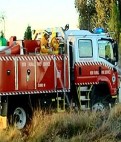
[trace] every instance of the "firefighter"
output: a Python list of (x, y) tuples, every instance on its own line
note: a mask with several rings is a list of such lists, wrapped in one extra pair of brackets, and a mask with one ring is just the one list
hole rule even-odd
[(41, 50), (40, 48), (40, 53), (45, 54), (51, 54), (52, 52), (51, 48), (49, 46), (49, 34), (46, 32), (44, 32), (40, 42)]
[(58, 37), (58, 33), (56, 32), (52, 32), (51, 41), (50, 40), (50, 45), (53, 51), (53, 54), (59, 54), (59, 41), (57, 37)]

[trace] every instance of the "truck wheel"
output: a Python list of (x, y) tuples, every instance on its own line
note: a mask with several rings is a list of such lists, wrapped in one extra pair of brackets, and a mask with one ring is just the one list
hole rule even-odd
[(103, 103), (99, 102), (97, 103), (95, 103), (92, 107), (92, 111), (97, 112), (99, 111), (102, 112), (105, 110), (105, 105)]
[(105, 110), (109, 110), (110, 108), (109, 103), (105, 101), (96, 101), (92, 106), (92, 108), (91, 106), (92, 111), (97, 112), (104, 112)]
[(24, 128), (27, 122), (27, 115), (25, 110), (21, 107), (17, 107), (14, 111), (13, 114), (13, 122), (14, 126), (18, 129), (20, 129)]
[(90, 96), (91, 102), (90, 101), (90, 106), (92, 110), (93, 111), (97, 112), (98, 111), (102, 112), (106, 110), (109, 110), (110, 109), (109, 105), (110, 99), (109, 95), (105, 95), (109, 93), (105, 91), (107, 89), (103, 89), (103, 86), (99, 85), (98, 87), (98, 85), (94, 87)]

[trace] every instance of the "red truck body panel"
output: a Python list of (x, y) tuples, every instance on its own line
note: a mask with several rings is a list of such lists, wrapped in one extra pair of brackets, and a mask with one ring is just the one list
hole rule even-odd
[(40, 52), (40, 40), (24, 40), (23, 43), (25, 49), (27, 53), (36, 52), (34, 51), (38, 48)]
[(39, 56), (36, 64), (37, 68), (36, 72), (37, 76), (36, 82), (37, 84), (37, 90), (45, 91), (46, 90), (52, 90), (56, 89), (54, 86), (55, 80), (54, 82), (54, 78), (57, 76), (54, 76), (54, 63), (52, 59), (53, 58), (45, 59), (43, 61), (43, 58), (39, 58)]
[(101, 82), (107, 82), (110, 89), (111, 95), (115, 95), (117, 90), (118, 85), (118, 81), (117, 80), (118, 76), (117, 72), (114, 71), (114, 69), (105, 64), (101, 62), (79, 62), (81, 63), (76, 63), (74, 67), (75, 77), (74, 76), (75, 80), (75, 84), (85, 85), (94, 84), (99, 84)]
[(0, 61), (0, 70), (1, 68), (0, 75), (0, 92), (13, 91), (15, 90), (15, 71), (14, 62), (10, 60), (2, 60), (4, 61)]
[(63, 89), (69, 89), (69, 81), (68, 62), (68, 58), (66, 55), (66, 60), (63, 60), (62, 56), (60, 55), (55, 56), (53, 55), (38, 55), (34, 56), (26, 55), (21, 55), (11, 56), (4, 55), (0, 56), (0, 66), (1, 70), (0, 71), (0, 94), (5, 93), (16, 93), (22, 94), (23, 92), (27, 94), (27, 93), (32, 91), (36, 93), (38, 91), (43, 92), (45, 91), (49, 93), (50, 92), (55, 92), (59, 90), (63, 91)]

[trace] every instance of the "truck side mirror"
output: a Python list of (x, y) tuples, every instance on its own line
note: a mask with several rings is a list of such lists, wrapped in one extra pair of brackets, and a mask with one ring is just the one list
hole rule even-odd
[(69, 24), (66, 24), (65, 27), (64, 31), (65, 30), (66, 32), (69, 28)]
[(118, 55), (118, 46), (117, 42), (114, 42), (114, 49), (113, 47), (114, 53), (115, 61), (118, 62), (118, 58), (119, 60)]

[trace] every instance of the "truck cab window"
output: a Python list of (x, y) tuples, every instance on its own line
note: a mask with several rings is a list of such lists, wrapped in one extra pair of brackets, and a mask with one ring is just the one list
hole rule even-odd
[(86, 58), (91, 57), (93, 56), (92, 44), (92, 41), (87, 39), (85, 40), (81, 39), (80, 38), (78, 47), (79, 53), (79, 57), (82, 58), (88, 57)]
[(99, 50), (98, 51), (99, 53), (99, 57), (103, 58), (110, 62), (112, 62), (114, 60), (113, 47), (111, 43), (112, 42), (110, 42), (107, 40), (100, 40), (98, 42), (98, 46)]

